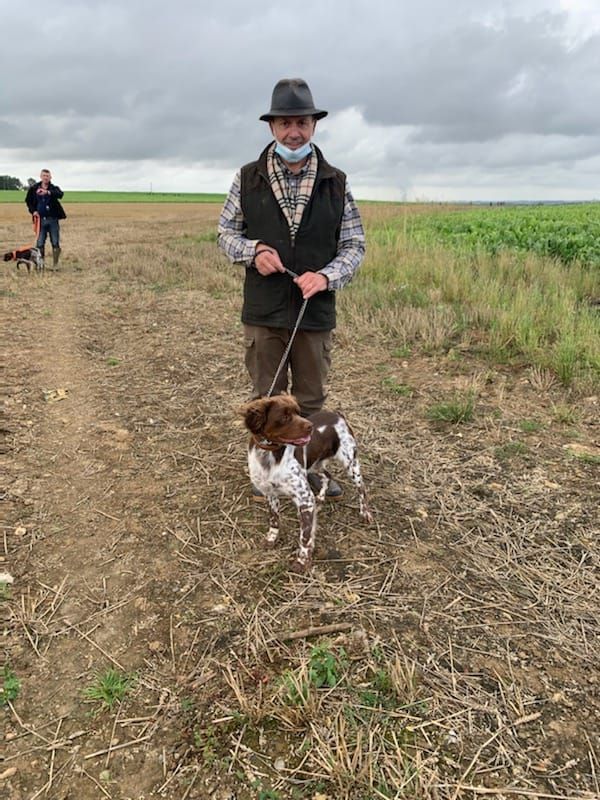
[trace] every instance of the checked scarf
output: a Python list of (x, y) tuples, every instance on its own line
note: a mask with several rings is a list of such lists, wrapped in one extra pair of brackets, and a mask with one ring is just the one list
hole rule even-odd
[(298, 184), (297, 193), (294, 194), (291, 182), (286, 176), (283, 165), (275, 153), (275, 142), (267, 152), (267, 169), (270, 185), (274, 195), (279, 204), (288, 223), (291, 239), (293, 243), (301, 222), (304, 211), (310, 199), (313, 190), (317, 172), (318, 161), (314, 148), (306, 166), (306, 170), (303, 174)]

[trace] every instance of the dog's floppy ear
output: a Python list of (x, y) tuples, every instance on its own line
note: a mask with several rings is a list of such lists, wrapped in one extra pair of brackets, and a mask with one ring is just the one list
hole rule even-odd
[(266, 423), (267, 413), (267, 404), (261, 399), (251, 402), (241, 407), (240, 412), (244, 420), (244, 424), (251, 433), (258, 434), (262, 432)]

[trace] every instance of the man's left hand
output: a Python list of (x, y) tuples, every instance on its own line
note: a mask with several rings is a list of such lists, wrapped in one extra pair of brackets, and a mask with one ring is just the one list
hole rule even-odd
[(327, 290), (328, 286), (328, 281), (325, 275), (315, 272), (308, 271), (293, 280), (302, 291), (303, 299), (308, 299), (319, 292)]

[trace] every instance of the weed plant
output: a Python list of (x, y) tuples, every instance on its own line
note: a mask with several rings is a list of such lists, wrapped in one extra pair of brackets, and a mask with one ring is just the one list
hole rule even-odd
[(120, 703), (135, 683), (135, 676), (110, 668), (104, 673), (97, 675), (93, 683), (84, 689), (83, 694), (86, 701), (98, 703), (102, 708), (111, 709), (115, 703)]
[(21, 682), (16, 675), (8, 665), (5, 665), (0, 674), (2, 678), (2, 682), (0, 688), (0, 706), (6, 705), (15, 701), (19, 695), (21, 687)]
[(435, 404), (428, 409), (427, 415), (430, 420), (434, 422), (457, 424), (468, 422), (473, 419), (474, 411), (474, 398), (472, 392), (463, 397), (457, 396), (446, 402)]

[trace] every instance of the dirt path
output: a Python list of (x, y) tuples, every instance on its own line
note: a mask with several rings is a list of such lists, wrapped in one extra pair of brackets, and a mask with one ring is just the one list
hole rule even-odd
[[(263, 550), (264, 514), (250, 503), (244, 461), (245, 438), (233, 411), (248, 393), (241, 365), (237, 279), (214, 259), (214, 208), (77, 209), (71, 216), (64, 271), (41, 276), (3, 273), (2, 310), (8, 338), (2, 378), (5, 389), (2, 563), (15, 582), (3, 587), (4, 663), (21, 682), (19, 693), (3, 712), (4, 761), (0, 762), (0, 786), (12, 798), (220, 798), (395, 798), (403, 774), (414, 797), (475, 797), (465, 786), (512, 787), (531, 796), (592, 797), (597, 788), (600, 718), (597, 602), (600, 584), (598, 540), (598, 398), (570, 398), (555, 386), (542, 391), (523, 375), (477, 363), (416, 353), (391, 356), (394, 346), (348, 324), (340, 328), (330, 404), (344, 408), (363, 445), (363, 464), (378, 519), (370, 530), (358, 520), (356, 497), (321, 510), (315, 570), (308, 576), (294, 576), (286, 570), (296, 539), (293, 513), (286, 510), (283, 543), (274, 551)], [(445, 392), (475, 386), (478, 415), (468, 427), (438, 427), (427, 421), (427, 408)], [(289, 695), (290, 680), (314, 680), (316, 643), (338, 659), (336, 689)], [(85, 695), (110, 668), (132, 680), (127, 694), (107, 709)], [(327, 625), (339, 631), (327, 637), (286, 640), (284, 634)], [(554, 410), (572, 402), (578, 412), (560, 422)], [(17, 239), (16, 222), (0, 227), (7, 239)], [(352, 769), (340, 759), (345, 747), (355, 753)], [(374, 769), (379, 774), (377, 791), (366, 788)]]
[[(127, 670), (140, 637), (130, 635), (138, 622), (140, 592), (144, 581), (134, 553), (122, 544), (136, 530), (127, 512), (128, 501), (119, 478), (135, 468), (131, 452), (133, 434), (112, 417), (104, 401), (88, 339), (89, 299), (85, 287), (61, 273), (33, 282), (14, 342), (25, 364), (30, 365), (28, 386), (19, 385), (23, 377), (15, 373), (9, 407), (18, 408), (27, 432), (20, 442), (16, 478), (9, 489), (12, 502), (20, 501), (17, 545), (21, 556), (16, 577), (27, 584), (28, 590), (17, 614), (31, 649), (24, 653), (27, 704), (21, 713), (41, 708), (50, 725), (44, 729), (44, 739), (65, 741), (84, 726), (78, 696), (98, 658)], [(29, 763), (16, 760), (23, 785), (31, 791), (50, 778), (46, 759), (32, 756)], [(23, 649), (18, 647), (13, 658)]]
[[(5, 310), (11, 312), (11, 357), (5, 371), (7, 424), (9, 434), (8, 517), (4, 532), (6, 566), (23, 595), (13, 610), (13, 639), (7, 660), (23, 676), (22, 695), (25, 701), (14, 714), (16, 751), (7, 770), (18, 770), (10, 782), (14, 797), (29, 796), (54, 778), (45, 751), (34, 747), (30, 758), (17, 757), (22, 737), (62, 744), (54, 753), (70, 753), (61, 766), (74, 797), (97, 796), (98, 789), (85, 773), (95, 760), (74, 767), (83, 740), (88, 753), (110, 746), (111, 732), (101, 719), (88, 730), (90, 708), (82, 704), (82, 691), (109, 668), (132, 674), (148, 659), (169, 652), (174, 672), (176, 634), (173, 630), (173, 603), (181, 589), (182, 579), (168, 558), (180, 536), (170, 512), (178, 491), (164, 474), (160, 441), (165, 421), (160, 404), (173, 402), (177, 380), (161, 377), (175, 373), (175, 364), (162, 365), (169, 333), (159, 328), (143, 297), (131, 322), (120, 318), (112, 295), (102, 297), (101, 275), (81, 271), (67, 262), (64, 271), (43, 276), (12, 275)], [(151, 790), (166, 775), (166, 752), (159, 748), (146, 766), (131, 775), (131, 796)], [(119, 741), (150, 738), (147, 720), (123, 725)], [(138, 692), (148, 692), (159, 705), (165, 702), (161, 685), (155, 687), (151, 678), (139, 678)], [(196, 455), (181, 455), (184, 482), (194, 481)], [(28, 719), (43, 720), (43, 734), (31, 734)], [(119, 783), (119, 792), (129, 793), (127, 774)], [(152, 365), (144, 365), (148, 342), (152, 350)], [(142, 747), (126, 749), (124, 763)], [(154, 734), (160, 717), (151, 718)], [(135, 308), (136, 300), (127, 297), (127, 303)], [(181, 676), (169, 675), (174, 683)]]

